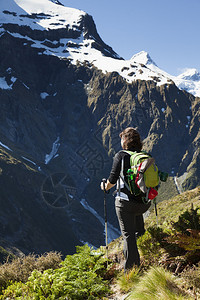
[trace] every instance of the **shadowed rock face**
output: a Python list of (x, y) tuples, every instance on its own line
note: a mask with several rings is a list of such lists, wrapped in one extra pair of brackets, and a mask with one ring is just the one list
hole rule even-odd
[[(186, 173), (182, 187), (188, 190), (199, 185), (199, 99), (185, 92), (181, 91), (172, 83), (157, 87), (156, 82), (139, 80), (129, 85), (117, 72), (104, 74), (86, 62), (72, 65), (69, 59), (62, 59), (58, 57), (41, 54), (41, 50), (32, 47), (22, 39), (15, 38), (7, 32), (0, 37), (0, 77), (6, 88), (0, 88), (0, 103), (1, 107), (0, 124), (0, 181), (1, 185), (0, 203), (1, 207), (0, 218), (0, 238), (26, 253), (31, 252), (40, 253), (52, 250), (58, 250), (65, 254), (75, 252), (75, 245), (85, 242), (98, 247), (104, 243), (103, 194), (98, 187), (102, 178), (109, 175), (113, 155), (120, 150), (119, 132), (128, 126), (137, 127), (144, 141), (144, 148), (153, 154), (160, 169), (166, 171), (172, 176), (181, 176)], [(107, 55), (115, 56), (114, 51), (103, 43), (96, 30), (95, 24), (90, 16), (86, 15), (76, 33), (65, 30), (39, 32), (12, 24), (4, 25), (5, 29), (42, 40), (48, 34), (48, 40), (54, 41), (64, 37), (78, 35), (83, 28), (86, 35), (95, 37), (94, 47)], [(114, 199), (111, 194), (107, 196), (108, 214), (108, 222), (118, 229), (114, 208)], [(109, 235), (114, 238), (120, 234), (110, 226)]]

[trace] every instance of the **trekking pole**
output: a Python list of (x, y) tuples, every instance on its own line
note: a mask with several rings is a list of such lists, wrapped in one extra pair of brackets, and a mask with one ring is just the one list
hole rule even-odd
[[(108, 241), (107, 225), (107, 216), (106, 201), (106, 192), (105, 187), (106, 179), (102, 179), (104, 191), (104, 210), (105, 226), (105, 234), (106, 250), (106, 254), (108, 260)], [(107, 262), (107, 267), (108, 265), (108, 261)]]
[(156, 217), (157, 227), (158, 225), (158, 219), (157, 208), (156, 197), (154, 200), (155, 210)]

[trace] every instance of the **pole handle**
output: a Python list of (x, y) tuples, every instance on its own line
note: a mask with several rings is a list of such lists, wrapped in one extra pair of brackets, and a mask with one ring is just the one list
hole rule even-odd
[(104, 192), (106, 192), (105, 185), (107, 180), (104, 178), (102, 179)]

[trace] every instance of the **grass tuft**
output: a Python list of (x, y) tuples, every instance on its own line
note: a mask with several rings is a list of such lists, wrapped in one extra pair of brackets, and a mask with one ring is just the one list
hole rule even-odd
[(141, 270), (140, 268), (135, 266), (130, 271), (119, 275), (117, 280), (117, 284), (119, 285), (121, 291), (125, 293), (129, 292), (138, 281), (141, 274)]
[(161, 300), (159, 299), (166, 300), (188, 300), (192, 299), (178, 286), (175, 276), (171, 273), (163, 268), (159, 267), (151, 267), (147, 273), (142, 277), (141, 278), (134, 289), (130, 294), (127, 299), (128, 300), (152, 300), (150, 299), (157, 300)]

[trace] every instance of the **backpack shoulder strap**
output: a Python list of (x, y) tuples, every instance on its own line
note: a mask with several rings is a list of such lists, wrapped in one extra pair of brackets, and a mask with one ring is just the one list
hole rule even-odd
[(149, 158), (149, 154), (142, 152), (132, 152), (130, 159), (130, 162), (131, 166), (137, 166), (139, 161), (142, 159), (144, 160)]
[[(121, 165), (121, 169), (119, 177), (117, 184), (117, 190), (119, 197), (120, 195), (120, 179), (122, 180), (126, 188), (130, 191), (129, 185), (127, 184), (124, 178), (123, 172), (124, 168), (124, 158), (122, 158)], [(126, 151), (122, 150), (124, 152), (128, 152)]]
[(122, 150), (121, 151), (129, 154), (130, 156), (136, 154), (137, 152), (136, 151)]
[(144, 160), (149, 158), (150, 156), (147, 152), (143, 151), (139, 152), (136, 151), (122, 150), (121, 151), (129, 154), (130, 156), (130, 164), (131, 166), (135, 166), (138, 165), (138, 161), (141, 159), (143, 159)]

